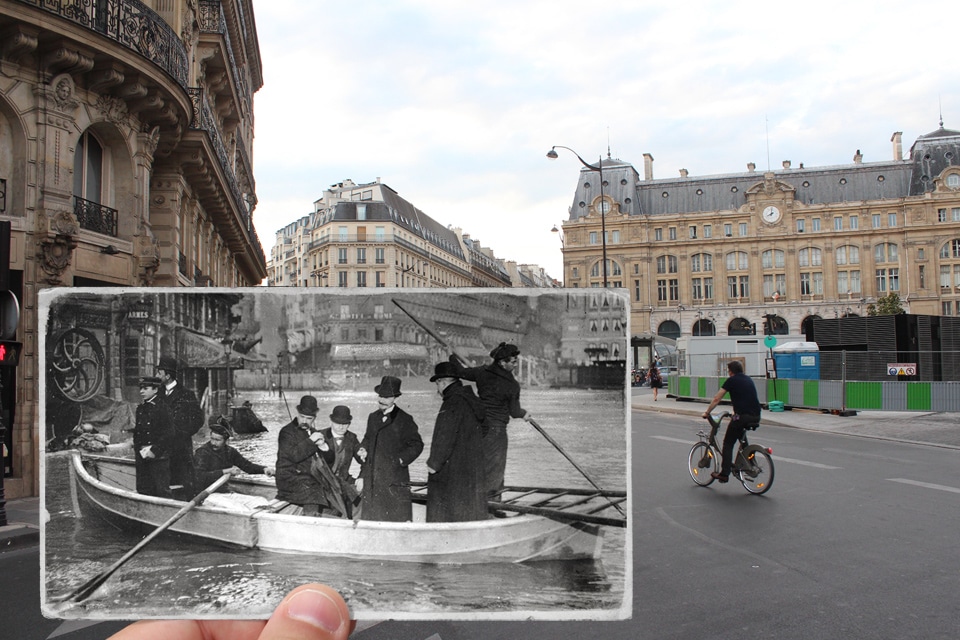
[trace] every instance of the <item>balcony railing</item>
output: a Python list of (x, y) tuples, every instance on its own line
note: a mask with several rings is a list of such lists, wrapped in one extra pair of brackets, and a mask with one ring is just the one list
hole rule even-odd
[(177, 81), (184, 89), (188, 86), (188, 59), (185, 46), (176, 33), (163, 19), (150, 8), (137, 0), (17, 0), (22, 3), (56, 15), (110, 38), (156, 64)]
[(79, 223), (80, 228), (117, 238), (118, 210), (75, 196), (74, 211)]
[(7, 192), (7, 183), (6, 179), (0, 179), (0, 214), (6, 214), (6, 204), (7, 200), (6, 196)]

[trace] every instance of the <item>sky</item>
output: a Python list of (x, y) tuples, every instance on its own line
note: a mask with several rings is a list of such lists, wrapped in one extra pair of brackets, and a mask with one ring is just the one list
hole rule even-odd
[(759, 170), (780, 168), (784, 159), (810, 167), (850, 164), (858, 148), (865, 162), (892, 160), (891, 134), (903, 131), (904, 153), (918, 136), (937, 130), (942, 115), (945, 128), (960, 130), (960, 81), (956, 43), (960, 4), (957, 0), (754, 2), (735, 0), (693, 1), (443, 0), (268, 0), (253, 0), (265, 84), (255, 96), (254, 171), (258, 200), (253, 220), (268, 256), (279, 229), (309, 213), (328, 186), (349, 178), (358, 183), (380, 180), (441, 224), (460, 228), (504, 259), (544, 267), (552, 277), (562, 279), (561, 242), (551, 228), (568, 218), (581, 166), (576, 156), (561, 149), (558, 160), (545, 158), (552, 145), (565, 145), (591, 163), (607, 155), (632, 163), (643, 177), (643, 153), (652, 154), (654, 178), (673, 178), (684, 168), (693, 176), (740, 172), (752, 161)]

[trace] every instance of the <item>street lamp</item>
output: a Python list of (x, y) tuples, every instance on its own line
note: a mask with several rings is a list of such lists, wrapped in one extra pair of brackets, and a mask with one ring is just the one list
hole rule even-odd
[(550, 231), (553, 233), (557, 233), (559, 237), (561, 244), (562, 248), (565, 248), (565, 243), (564, 236), (561, 229), (555, 224)]
[(591, 164), (586, 161), (575, 151), (568, 147), (560, 145), (554, 145), (546, 155), (549, 159), (556, 159), (558, 155), (555, 150), (557, 148), (565, 149), (571, 152), (579, 159), (583, 166), (591, 171), (595, 171), (599, 173), (600, 188), (600, 203), (602, 242), (602, 253), (603, 287), (608, 288), (608, 273), (605, 222), (605, 215), (607, 207), (604, 197), (603, 188), (602, 155), (596, 165)]

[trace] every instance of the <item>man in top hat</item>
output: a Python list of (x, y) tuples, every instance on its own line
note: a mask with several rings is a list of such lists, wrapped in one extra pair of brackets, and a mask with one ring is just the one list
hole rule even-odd
[(178, 381), (180, 366), (175, 358), (168, 356), (161, 356), (157, 368), (157, 375), (162, 382), (161, 401), (169, 412), (174, 429), (174, 436), (171, 444), (170, 463), (171, 484), (175, 487), (182, 487), (179, 497), (191, 499), (200, 488), (195, 486), (195, 472), (193, 462), (193, 437), (204, 424), (204, 413), (194, 393)]
[[(338, 500), (342, 501), (338, 487), (330, 486), (331, 473), (329, 467), (335, 460), (335, 453), (321, 430), (313, 427), (320, 408), (315, 397), (305, 394), (297, 407), (297, 416), (279, 432), (276, 470), (277, 498), (302, 507), (304, 516), (322, 516), (324, 511), (336, 509), (341, 514), (345, 509), (337, 508)], [(322, 462), (327, 471), (326, 477), (321, 476), (323, 466), (318, 468), (315, 462)]]
[(428, 485), (426, 518), (428, 522), (449, 522), (487, 519), (487, 500), (483, 459), (481, 425), (484, 415), (484, 410), (472, 387), (463, 385), (454, 365), (448, 362), (435, 364), (435, 373), (429, 380), (435, 383), (442, 402), (436, 421), (428, 461)]
[(424, 445), (414, 418), (396, 405), (396, 398), (400, 396), (401, 380), (395, 377), (385, 375), (373, 391), (377, 392), (379, 409), (368, 415), (366, 431), (358, 454), (364, 462), (361, 472), (362, 486), (362, 519), (384, 521), (412, 521), (412, 508), (409, 485), (410, 479), (408, 467), (422, 452)]
[(157, 400), (162, 382), (158, 377), (142, 377), (139, 382), (139, 388), (142, 401), (137, 407), (135, 415), (135, 427), (133, 433), (133, 442), (135, 457), (136, 481), (137, 492), (146, 495), (169, 498), (173, 498), (170, 487), (170, 459), (174, 430), (169, 413), (164, 405)]
[(475, 382), (480, 400), (485, 410), (483, 448), (485, 462), (487, 491), (490, 498), (498, 498), (503, 489), (508, 445), (507, 426), (511, 418), (521, 418), (528, 421), (532, 419), (531, 414), (520, 406), (520, 386), (512, 373), (517, 367), (520, 351), (515, 345), (502, 342), (489, 353), (494, 362), (484, 366), (464, 368), (454, 354), (449, 358), (461, 378)]
[[(210, 434), (208, 442), (198, 447), (194, 454), (194, 461), (197, 483), (205, 487), (210, 485), (225, 473), (241, 473), (274, 475), (275, 471), (274, 467), (269, 467), (251, 462), (234, 448), (228, 445), (227, 441), (231, 435), (228, 421), (222, 416), (211, 417), (209, 426)], [(222, 487), (221, 491), (227, 490)]]

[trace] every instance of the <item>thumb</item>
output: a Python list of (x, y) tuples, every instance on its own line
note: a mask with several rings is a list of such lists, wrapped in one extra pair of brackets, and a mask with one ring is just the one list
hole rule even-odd
[(355, 624), (350, 618), (349, 610), (343, 598), (332, 588), (318, 584), (308, 584), (297, 588), (290, 592), (275, 610), (258, 639), (261, 640), (346, 640)]

